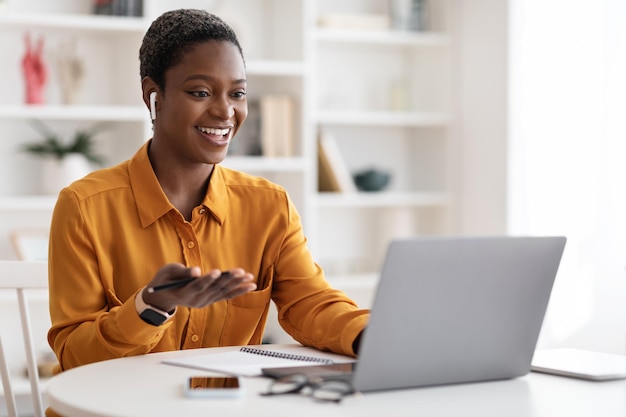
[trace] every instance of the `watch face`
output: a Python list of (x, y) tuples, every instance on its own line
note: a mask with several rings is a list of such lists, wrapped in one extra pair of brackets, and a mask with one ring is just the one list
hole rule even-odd
[(153, 310), (148, 308), (143, 311), (140, 315), (141, 318), (146, 322), (153, 325), (157, 326), (163, 324), (166, 320), (168, 318), (159, 313)]

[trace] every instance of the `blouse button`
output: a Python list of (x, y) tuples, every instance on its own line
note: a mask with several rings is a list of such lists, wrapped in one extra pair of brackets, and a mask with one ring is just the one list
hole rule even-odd
[(195, 243), (193, 241), (189, 241), (187, 245), (189, 249), (193, 249), (195, 247)]
[(194, 343), (199, 341), (199, 336), (195, 334), (191, 336), (192, 343), (193, 341)]
[(204, 207), (199, 209), (199, 213), (200, 215), (204, 215), (206, 213), (206, 209)]

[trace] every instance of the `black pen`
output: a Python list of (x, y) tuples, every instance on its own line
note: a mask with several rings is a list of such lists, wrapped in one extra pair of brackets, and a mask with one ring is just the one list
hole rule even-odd
[(164, 284), (159, 285), (152, 287), (148, 287), (147, 289), (148, 293), (152, 293), (163, 290), (167, 289), (178, 288), (184, 286), (189, 283), (198, 278), (196, 277), (191, 277), (183, 279)]
[[(148, 293), (152, 293), (163, 290), (182, 287), (198, 278), (196, 277), (189, 277), (184, 279), (183, 279), (164, 284), (158, 285), (154, 287), (148, 287), (147, 289)], [(230, 276), (230, 272), (222, 272), (219, 278)]]

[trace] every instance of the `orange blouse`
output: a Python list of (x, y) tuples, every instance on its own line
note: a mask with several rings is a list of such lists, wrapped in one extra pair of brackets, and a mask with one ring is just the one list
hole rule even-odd
[[(297, 211), (283, 188), (265, 179), (251, 176), (216, 165), (203, 203), (195, 208), (189, 222), (171, 205), (161, 188), (149, 162), (147, 142), (132, 159), (113, 167), (94, 172), (61, 191), (52, 217), (49, 252), (50, 310), (52, 325), (47, 336), (63, 370), (101, 360), (153, 352), (216, 346), (256, 344), (261, 343), (271, 299), (276, 303), (280, 324), (291, 336), (302, 344), (353, 356), (352, 343), (368, 321), (369, 311), (359, 309), (344, 293), (329, 286), (320, 267), (312, 260)], [(258, 290), (231, 300), (218, 302), (204, 308), (178, 308), (174, 318), (161, 326), (148, 325), (138, 316), (134, 303), (136, 293), (149, 282), (161, 266), (173, 262), (200, 267), (203, 271), (241, 267), (255, 275)]]

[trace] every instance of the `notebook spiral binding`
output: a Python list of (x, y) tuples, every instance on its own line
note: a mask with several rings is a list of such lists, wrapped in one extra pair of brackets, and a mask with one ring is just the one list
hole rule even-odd
[(254, 348), (244, 346), (239, 350), (242, 352), (284, 359), (296, 360), (301, 361), (314, 362), (324, 364), (331, 364), (335, 363), (332, 360), (328, 359), (314, 357), (294, 354), (290, 354), (286, 353)]

